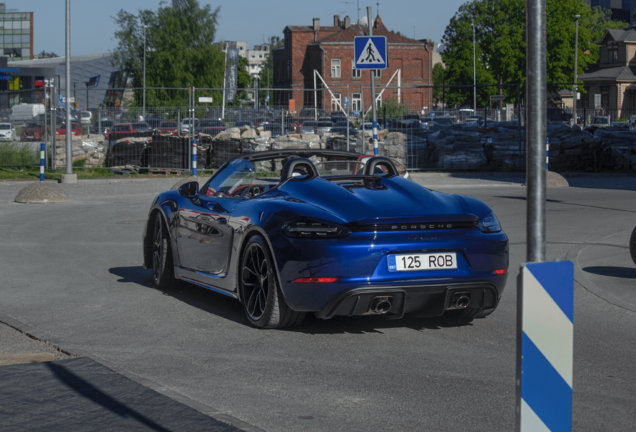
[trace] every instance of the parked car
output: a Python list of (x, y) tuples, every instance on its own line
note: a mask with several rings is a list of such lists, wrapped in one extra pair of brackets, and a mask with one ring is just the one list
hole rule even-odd
[(150, 126), (147, 122), (135, 122), (131, 124), (132, 128), (138, 132), (151, 132), (152, 128)]
[(12, 123), (0, 123), (0, 140), (7, 141), (16, 141), (17, 139), (17, 135), (16, 130)]
[(428, 113), (428, 117), (449, 117), (450, 115), (451, 114), (447, 111), (432, 111)]
[(102, 119), (101, 122), (101, 127), (99, 120), (94, 123), (90, 130), (91, 135), (92, 134), (96, 134), (100, 133), (107, 134), (110, 130), (114, 124), (112, 120), (106, 120)]
[(404, 122), (408, 120), (416, 120), (420, 125), (421, 123), (421, 119), (419, 115), (415, 114), (406, 114), (408, 115), (404, 115), (401, 117), (401, 121)]
[(209, 119), (200, 120), (195, 130), (195, 133), (199, 133), (202, 129), (209, 128), (217, 128), (224, 127), (223, 123), (221, 120)]
[(197, 118), (183, 118), (179, 127), (179, 134), (181, 135), (185, 135), (190, 133), (192, 126), (192, 131), (194, 132), (196, 131), (198, 127), (199, 121)]
[(136, 133), (137, 131), (131, 123), (122, 123), (118, 124), (114, 124), (106, 135), (106, 139), (110, 141), (119, 137), (124, 137), (133, 133)]
[(92, 113), (89, 111), (83, 111), (79, 112), (80, 123), (83, 125), (90, 125), (92, 122)]
[(325, 111), (321, 109), (309, 108), (304, 108), (300, 111), (299, 116), (301, 118), (307, 118), (316, 119), (315, 114), (317, 113), (319, 118), (320, 117), (330, 117), (328, 113)]
[(178, 126), (177, 122), (173, 121), (165, 121), (161, 123), (157, 129), (158, 132), (162, 134), (175, 134), (176, 136), (178, 130)]
[(226, 130), (228, 129), (224, 126), (217, 126), (215, 127), (207, 127), (200, 129), (197, 133), (210, 135), (213, 137)]
[(281, 123), (270, 122), (266, 124), (263, 124), (262, 126), (266, 132), (267, 131), (271, 132), (271, 136), (274, 137), (284, 135), (284, 133), (281, 127)]
[(239, 120), (235, 122), (234, 123), (234, 127), (236, 127), (240, 128), (244, 126), (247, 126), (251, 128), (254, 128), (254, 124), (252, 121), (246, 120)]
[(596, 116), (592, 119), (591, 126), (598, 128), (605, 128), (610, 126), (611, 124), (611, 120), (610, 116)]
[(433, 118), (434, 123), (437, 123), (438, 125), (442, 125), (446, 126), (455, 124), (455, 119), (452, 117), (437, 117)]
[[(76, 121), (72, 121), (71, 124), (71, 134), (74, 136), (81, 136), (83, 133), (83, 129), (81, 125)], [(60, 125), (56, 131), (56, 135), (66, 135), (66, 122), (65, 122)]]
[(572, 113), (563, 109), (559, 108), (547, 108), (547, 117), (548, 121), (560, 123), (561, 122), (570, 122), (572, 118)]
[[(401, 176), (393, 161), (384, 157), (371, 157), (363, 164), (358, 153), (332, 150), (288, 149), (241, 154), (225, 162), (201, 189), (196, 180), (157, 195), (150, 206), (142, 240), (143, 266), (152, 270), (153, 283), (162, 291), (170, 289), (181, 279), (236, 299), (242, 303), (247, 323), (259, 328), (280, 328), (299, 324), (308, 312), (324, 320), (337, 316), (360, 316), (373, 315), (399, 319), (408, 314), (466, 320), (489, 315), (497, 308), (506, 284), (509, 262), (508, 239), (492, 209), (485, 203), (472, 197), (433, 191)], [(279, 178), (259, 175), (259, 163), (283, 165)], [(339, 174), (321, 176), (322, 171)], [(313, 160), (323, 160), (314, 166)]]
[(45, 135), (45, 131), (44, 124), (37, 122), (27, 122), (25, 126), (22, 130), (20, 136), (20, 141), (41, 141)]

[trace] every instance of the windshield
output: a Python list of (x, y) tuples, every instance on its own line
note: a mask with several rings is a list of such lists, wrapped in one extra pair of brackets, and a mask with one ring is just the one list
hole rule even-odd
[(7, 130), (11, 129), (11, 125), (9, 124), (0, 124), (0, 130)]
[(91, 113), (89, 112), (80, 112), (80, 116), (86, 118), (87, 118), (91, 117)]
[(597, 117), (593, 119), (593, 124), (603, 124), (608, 123), (607, 119), (601, 117)]
[(130, 130), (130, 126), (128, 125), (115, 125), (114, 127), (113, 125), (112, 131), (128, 131)]
[(162, 122), (160, 126), (160, 127), (165, 128), (176, 128), (177, 126), (176, 122)]
[(241, 199), (250, 198), (260, 194), (276, 186), (279, 181), (278, 173), (259, 172), (257, 177), (256, 168), (252, 162), (244, 159), (237, 159), (229, 163), (225, 168), (212, 178), (206, 189), (202, 192), (209, 196)]
[(133, 128), (138, 129), (144, 128), (148, 128), (148, 127), (147, 123), (143, 122), (138, 122), (140, 123), (133, 123)]

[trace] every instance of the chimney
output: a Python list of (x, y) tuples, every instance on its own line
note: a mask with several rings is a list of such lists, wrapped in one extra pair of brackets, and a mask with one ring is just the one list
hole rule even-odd
[(374, 30), (379, 28), (379, 26), (382, 22), (382, 20), (379, 15), (378, 15), (375, 20), (374, 25)]
[(334, 27), (336, 27), (340, 26), (340, 24), (339, 15), (334, 15)]
[(344, 20), (344, 28), (347, 29), (351, 26), (351, 20), (349, 16), (346, 16)]
[(313, 18), (313, 30), (315, 31), (319, 31), (320, 29), (320, 22), (319, 18)]

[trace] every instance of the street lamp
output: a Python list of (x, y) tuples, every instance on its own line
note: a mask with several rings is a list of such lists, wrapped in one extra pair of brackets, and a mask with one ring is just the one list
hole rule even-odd
[(143, 45), (144, 43), (143, 51), (143, 116), (145, 122), (146, 120), (146, 111), (145, 113), (146, 101), (145, 93), (146, 91), (146, 31), (147, 25), (144, 25), (143, 36)]
[(474, 21), (472, 22), (473, 38), (473, 59), (474, 57), (473, 68), (474, 84), (473, 91), (473, 108), (475, 116), (476, 114), (476, 61), (475, 34), (475, 30)]
[(575, 48), (574, 73), (573, 96), (573, 125), (577, 125), (577, 94), (578, 66), (578, 32), (580, 15), (576, 14), (575, 17), (576, 22), (575, 39)]

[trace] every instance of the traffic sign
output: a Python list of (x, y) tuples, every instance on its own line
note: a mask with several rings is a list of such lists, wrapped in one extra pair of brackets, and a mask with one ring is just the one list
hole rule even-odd
[(348, 108), (349, 98), (345, 96), (344, 99), (344, 108)]
[[(61, 101), (62, 103), (66, 103), (66, 98), (62, 96), (60, 96)], [(74, 103), (75, 102), (75, 98), (73, 97), (71, 97), (70, 100), (71, 103)]]
[(387, 41), (386, 36), (361, 36), (359, 37), (355, 37), (354, 44), (355, 69), (387, 69)]
[(198, 100), (201, 103), (212, 103), (213, 101), (213, 97), (199, 97)]
[(505, 100), (505, 95), (491, 95), (490, 98), (492, 100)]

